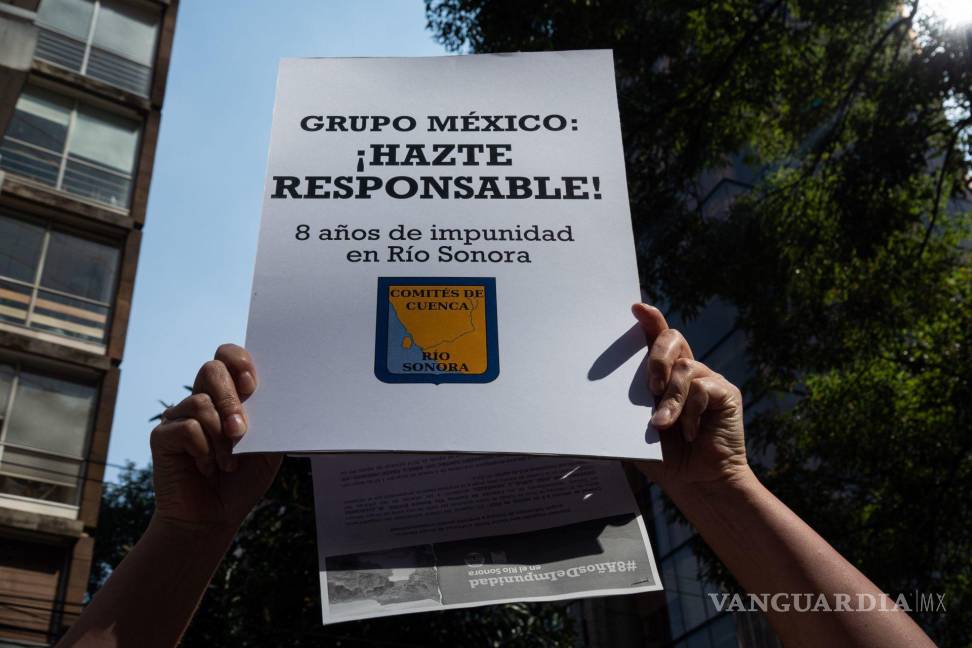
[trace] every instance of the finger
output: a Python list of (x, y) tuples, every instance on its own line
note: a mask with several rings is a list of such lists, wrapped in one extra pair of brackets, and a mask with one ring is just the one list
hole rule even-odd
[(176, 405), (167, 409), (164, 413), (165, 418), (171, 420), (183, 418), (191, 418), (199, 422), (208, 438), (215, 455), (215, 459), (221, 470), (232, 473), (236, 468), (236, 462), (232, 455), (232, 441), (222, 433), (222, 422), (210, 396), (205, 391), (188, 397)]
[(193, 384), (193, 393), (207, 393), (220, 417), (222, 435), (233, 441), (237, 441), (245, 435), (246, 427), (245, 413), (236, 389), (235, 383), (226, 365), (217, 359), (206, 362), (200, 369)]
[(221, 421), (209, 395), (205, 393), (199, 393), (188, 397), (179, 403), (165, 410), (163, 414), (164, 418), (169, 421), (185, 418), (193, 418), (199, 421), (207, 432), (213, 428), (220, 434)]
[(678, 420), (687, 399), (692, 380), (714, 374), (705, 364), (683, 357), (675, 361), (665, 393), (659, 401), (651, 420), (651, 424), (662, 429), (670, 427)]
[(258, 385), (256, 375), (255, 365), (250, 354), (244, 348), (234, 344), (222, 344), (216, 351), (214, 359), (223, 363), (228, 369), (234, 380), (240, 400), (245, 401), (254, 393)]
[(206, 435), (200, 423), (196, 419), (187, 418), (165, 422), (159, 425), (152, 431), (150, 438), (150, 447), (157, 462), (160, 456), (185, 454), (194, 459), (197, 468), (202, 474), (207, 476), (212, 474), (214, 470), (214, 458)]
[(708, 405), (709, 395), (704, 382), (707, 378), (696, 378), (691, 381), (689, 389), (680, 419), (683, 437), (690, 443), (698, 437), (701, 421), (701, 417)]
[(681, 358), (694, 359), (690, 346), (679, 331), (669, 328), (660, 333), (651, 347), (648, 362), (649, 384), (651, 391), (655, 394), (659, 394), (665, 391), (669, 382), (674, 364)]
[(666, 319), (659, 309), (653, 306), (642, 303), (632, 305), (632, 312), (646, 334), (648, 345), (651, 346), (660, 333), (669, 328)]
[(686, 441), (692, 442), (698, 437), (701, 427), (701, 418), (708, 411), (714, 411), (726, 407), (731, 401), (733, 388), (723, 376), (713, 373), (712, 375), (693, 379), (680, 418), (683, 435)]

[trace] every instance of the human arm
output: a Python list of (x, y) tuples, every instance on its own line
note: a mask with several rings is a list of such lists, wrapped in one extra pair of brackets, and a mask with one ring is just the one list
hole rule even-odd
[(252, 360), (245, 350), (235, 345), (222, 345), (213, 358), (200, 369), (193, 386), (193, 395), (167, 410), (151, 436), (156, 509), (148, 528), (58, 645), (105, 648), (173, 646), (178, 643), (207, 586), (242, 521), (272, 482), (280, 463), (279, 457), (267, 455), (232, 456), (232, 447), (247, 431), (246, 413), (242, 404), (258, 386)]
[(905, 612), (898, 609), (877, 587), (760, 483), (748, 465), (744, 440), (742, 396), (737, 388), (693, 357), (690, 346), (679, 332), (669, 328), (661, 312), (641, 303), (633, 309), (649, 340), (648, 384), (657, 397), (657, 407), (651, 422), (660, 432), (664, 462), (640, 464), (643, 471), (660, 486), (749, 594), (768, 594), (825, 596), (831, 610), (840, 609), (839, 604), (856, 606), (860, 594), (878, 602), (872, 611), (803, 612), (771, 605), (766, 616), (786, 646), (930, 646), (934, 645)]

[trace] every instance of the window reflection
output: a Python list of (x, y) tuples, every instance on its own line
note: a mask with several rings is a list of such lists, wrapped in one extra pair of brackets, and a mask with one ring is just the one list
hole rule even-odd
[(42, 286), (89, 299), (108, 303), (111, 299), (115, 282), (115, 272), (118, 265), (118, 250), (103, 244), (60, 232), (51, 232), (45, 265), (41, 282)]
[(106, 342), (121, 253), (116, 247), (17, 219), (0, 215), (0, 321), (23, 325), (58, 335), (100, 345)]
[(92, 416), (96, 391), (93, 387), (32, 373), (21, 371), (14, 403), (10, 417), (5, 441), (40, 450), (81, 457), (85, 441), (86, 432)]
[(159, 10), (114, 0), (42, 0), (38, 12), (37, 23), (40, 28), (35, 57), (145, 97), (149, 94), (152, 66), (157, 41)]
[(52, 27), (82, 40), (87, 38), (94, 9), (94, 2), (90, 0), (42, 0), (37, 12), (37, 23)]
[(39, 259), (44, 231), (42, 227), (33, 224), (18, 220), (0, 217), (0, 275), (24, 282), (32, 282), (36, 275), (36, 270)]
[(9, 172), (86, 198), (117, 207), (128, 207), (141, 127), (137, 122), (37, 88), (27, 88), (21, 94), (7, 132), (0, 147), (0, 167)]
[(94, 385), (24, 369), (9, 363), (0, 362), (0, 494), (71, 504), (77, 504), (84, 455), (93, 419), (98, 389)]
[(145, 66), (151, 66), (155, 48), (158, 16), (157, 12), (129, 4), (123, 4), (118, 2), (102, 0), (94, 33), (94, 45), (108, 49), (129, 59)]

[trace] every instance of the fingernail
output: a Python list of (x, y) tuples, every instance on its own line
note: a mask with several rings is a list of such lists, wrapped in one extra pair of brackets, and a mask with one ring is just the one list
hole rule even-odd
[(235, 472), (238, 467), (238, 459), (234, 456), (231, 455), (226, 458), (225, 463), (224, 472)]
[(237, 440), (243, 437), (246, 431), (246, 426), (243, 417), (238, 414), (232, 414), (226, 419), (225, 426), (225, 434), (232, 439)]
[(248, 394), (253, 393), (256, 389), (257, 385), (255, 377), (249, 372), (247, 371), (240, 374), (239, 378), (240, 384), (240, 390)]
[(670, 416), (670, 410), (666, 407), (661, 407), (654, 412), (650, 420), (651, 424), (656, 426), (660, 425), (664, 425), (668, 420)]
[(697, 431), (693, 429), (691, 430), (684, 426), (683, 431), (683, 437), (686, 441), (691, 443), (696, 439), (697, 435)]

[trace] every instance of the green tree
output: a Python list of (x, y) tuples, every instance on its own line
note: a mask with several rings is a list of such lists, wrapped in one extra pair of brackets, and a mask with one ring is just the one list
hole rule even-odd
[[(748, 432), (755, 456), (772, 458), (759, 467), (769, 486), (887, 592), (945, 592), (949, 613), (916, 614), (917, 619), (942, 645), (972, 644), (967, 610), (972, 609), (972, 356), (972, 274), (969, 262), (969, 179), (972, 168), (972, 32), (948, 28), (898, 0), (563, 0), (426, 0), (429, 27), (448, 49), (459, 52), (613, 48), (641, 281), (653, 298), (687, 320), (715, 297), (736, 307), (738, 326), (746, 333), (753, 378), (744, 386), (754, 413)], [(701, 180), (728, 167), (749, 169), (751, 189), (719, 214), (706, 209)], [(708, 555), (709, 573), (732, 585), (717, 560)], [(787, 402), (787, 408), (764, 406), (771, 400)]]
[[(564, 646), (572, 644), (573, 628), (562, 604), (509, 605), (399, 616), (322, 627), (312, 483), (307, 459), (286, 459), (271, 489), (244, 524), (217, 571), (181, 644), (185, 648), (247, 648), (353, 646), (425, 647), (430, 646)], [(138, 539), (155, 510), (150, 467), (139, 469), (130, 464), (116, 483), (105, 485), (88, 593), (92, 596)]]

